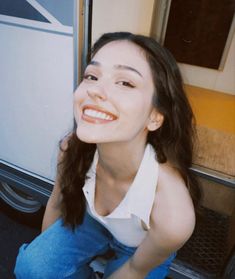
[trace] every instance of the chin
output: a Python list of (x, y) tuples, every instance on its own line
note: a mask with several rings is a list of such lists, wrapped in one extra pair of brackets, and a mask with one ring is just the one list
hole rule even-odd
[(76, 133), (76, 134), (79, 140), (83, 141), (81, 142), (90, 143), (96, 143), (92, 137), (84, 135), (83, 134), (78, 132), (77, 130)]
[(76, 133), (77, 136), (80, 141), (81, 139), (81, 141), (86, 143), (90, 143), (97, 144), (95, 143), (100, 142), (100, 138), (99, 140), (98, 138), (94, 136), (94, 132), (92, 135), (91, 131), (89, 134), (89, 132), (81, 131), (81, 130), (77, 128)]

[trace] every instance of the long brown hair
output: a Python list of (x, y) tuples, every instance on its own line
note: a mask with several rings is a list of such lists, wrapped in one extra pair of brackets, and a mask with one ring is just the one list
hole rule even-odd
[[(153, 105), (164, 117), (163, 125), (155, 131), (148, 132), (147, 140), (153, 147), (157, 155), (157, 160), (161, 163), (168, 161), (180, 172), (187, 186), (195, 207), (197, 207), (200, 197), (200, 191), (196, 180), (190, 169), (192, 162), (194, 130), (194, 119), (192, 111), (184, 90), (181, 75), (179, 69), (175, 60), (168, 50), (163, 47), (152, 38), (141, 35), (137, 35), (126, 32), (117, 32), (103, 34), (94, 45), (89, 56), (88, 61), (105, 45), (110, 42), (124, 40), (131, 42), (143, 49), (147, 60), (150, 66), (155, 87), (155, 92), (153, 100)], [(60, 163), (59, 170), (60, 182), (62, 194), (62, 200), (61, 204), (64, 223), (70, 225), (74, 228), (77, 225), (82, 223), (86, 207), (85, 198), (83, 194), (82, 188), (85, 182), (87, 172), (92, 162), (96, 146), (95, 144), (85, 143), (78, 139), (75, 132), (76, 126), (69, 138), (67, 147), (63, 151), (63, 159)]]

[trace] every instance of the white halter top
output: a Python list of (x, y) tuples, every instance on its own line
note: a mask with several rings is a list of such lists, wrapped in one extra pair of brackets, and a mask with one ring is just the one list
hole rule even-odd
[(154, 200), (158, 177), (158, 163), (156, 160), (156, 154), (152, 146), (149, 143), (146, 147), (143, 158), (137, 173), (128, 191), (123, 199), (115, 209), (107, 216), (100, 216), (95, 210), (94, 205), (96, 178), (96, 168), (98, 160), (98, 152), (96, 151), (92, 164), (87, 174), (87, 177), (83, 190), (87, 203), (87, 210), (90, 215), (108, 229), (115, 238), (124, 245), (131, 247), (137, 247), (143, 240), (146, 235), (147, 231), (143, 229), (141, 222), (142, 220), (147, 227), (150, 228), (150, 215)]

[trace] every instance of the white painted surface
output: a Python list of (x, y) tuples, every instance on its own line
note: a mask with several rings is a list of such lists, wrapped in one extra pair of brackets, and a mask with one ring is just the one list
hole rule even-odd
[(217, 73), (217, 77), (215, 82), (214, 87), (215, 90), (227, 92), (232, 94), (235, 95), (235, 34), (234, 34), (233, 38), (229, 51), (223, 71)]
[(94, 42), (100, 35), (106, 32), (123, 31), (127, 31), (140, 34), (149, 35), (151, 26), (153, 6), (155, 0), (93, 0), (93, 30), (92, 37)]
[(72, 102), (73, 84), (73, 40), (72, 36), (68, 36), (14, 26), (0, 24), (0, 35), (1, 39), (0, 50), (0, 120), (0, 159), (30, 172), (48, 179), (54, 180), (57, 153), (58, 149), (58, 142), (61, 137), (72, 128), (73, 122)]

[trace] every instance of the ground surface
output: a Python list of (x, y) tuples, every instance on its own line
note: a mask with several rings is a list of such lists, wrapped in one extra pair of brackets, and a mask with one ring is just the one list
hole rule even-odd
[(19, 247), (24, 243), (29, 242), (33, 239), (39, 234), (39, 230), (28, 227), (18, 223), (13, 220), (0, 211), (0, 279), (13, 279), (14, 277), (13, 272), (15, 261), (18, 251)]

